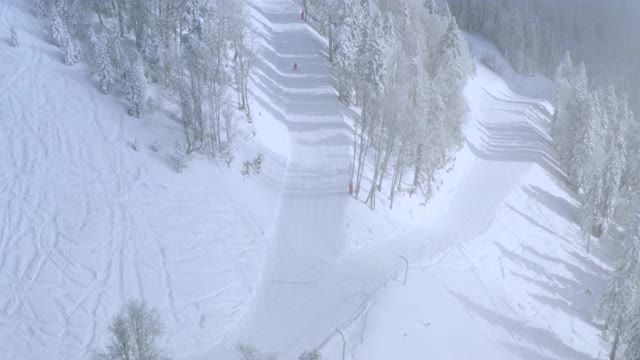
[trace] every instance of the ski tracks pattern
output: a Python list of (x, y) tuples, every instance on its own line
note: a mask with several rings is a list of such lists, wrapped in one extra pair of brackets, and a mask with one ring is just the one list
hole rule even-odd
[(0, 33), (8, 33), (10, 24), (16, 26), (22, 46), (12, 49), (3, 39), (0, 48), (0, 142), (2, 149), (0, 159), (0, 216), (0, 345), (5, 359), (50, 358), (61, 359), (84, 359), (103, 344), (109, 318), (129, 298), (143, 299), (163, 312), (169, 333), (178, 334), (168, 340), (168, 346), (177, 352), (201, 343), (217, 342), (247, 307), (245, 303), (256, 288), (255, 239), (261, 236), (259, 226), (238, 215), (239, 211), (214, 184), (185, 185), (163, 164), (150, 164), (127, 145), (126, 137), (136, 120), (131, 118), (107, 96), (100, 94), (88, 78), (88, 68), (81, 64), (71, 67), (63, 66), (61, 50), (51, 45), (44, 31), (44, 21), (35, 18), (29, 1), (0, 0)]

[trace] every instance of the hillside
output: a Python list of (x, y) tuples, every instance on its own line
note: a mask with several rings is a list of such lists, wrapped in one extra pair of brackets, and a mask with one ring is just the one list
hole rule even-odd
[[(351, 167), (351, 127), (353, 112), (339, 103), (326, 54), (326, 41), (299, 19), (299, 6), (289, 0), (257, 0), (248, 4), (260, 51), (251, 81), (254, 119), (239, 130), (243, 139), (231, 167), (196, 156), (182, 173), (176, 173), (172, 156), (182, 130), (169, 101), (144, 119), (129, 118), (120, 99), (99, 92), (88, 65), (64, 66), (61, 50), (50, 43), (45, 22), (34, 18), (30, 1), (0, 0), (0, 34), (9, 34), (9, 25), (19, 28), (21, 47), (11, 48), (5, 39), (0, 44), (0, 170), (0, 345), (7, 359), (86, 359), (105, 342), (109, 319), (129, 297), (142, 299), (159, 310), (167, 329), (164, 345), (177, 359), (236, 358), (236, 345), (244, 342), (280, 359), (294, 359), (305, 349), (318, 348), (327, 359), (341, 358), (343, 344), (337, 328), (346, 338), (346, 359), (490, 358), (495, 359), (606, 359), (596, 308), (611, 261), (607, 244), (597, 243), (588, 255), (577, 222), (578, 201), (566, 185), (549, 136), (552, 85), (546, 78), (519, 78), (491, 44), (475, 35), (466, 36), (477, 59), (487, 52), (497, 56), (504, 71), (498, 76), (479, 63), (464, 92), (470, 108), (463, 128), (465, 143), (449, 166), (438, 173), (440, 187), (428, 203), (405, 194), (392, 211), (384, 205), (373, 211), (347, 193)], [(259, 153), (265, 157), (260, 174), (242, 177), (242, 160), (252, 160)]]

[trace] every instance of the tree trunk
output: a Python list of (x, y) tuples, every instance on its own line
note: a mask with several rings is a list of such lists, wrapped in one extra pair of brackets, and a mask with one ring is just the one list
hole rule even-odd
[(610, 360), (615, 360), (615, 358), (620, 339), (620, 335), (621, 325), (622, 320), (620, 318), (617, 323), (614, 338), (612, 345), (611, 351), (609, 357)]
[(422, 155), (422, 144), (419, 144), (417, 149), (416, 150), (416, 160), (414, 176), (413, 184), (414, 190), (413, 188), (412, 193), (416, 193), (419, 186), (419, 179), (421, 171)]
[(333, 28), (332, 19), (330, 15), (329, 20), (329, 34), (328, 38), (329, 44), (329, 62), (332, 63), (333, 63), (333, 48), (334, 44), (333, 37)]
[(394, 148), (395, 142), (395, 136), (389, 136), (387, 140), (387, 145), (385, 149), (385, 152), (381, 167), (381, 171), (380, 172), (381, 174), (378, 179), (378, 186), (377, 184), (378, 191), (381, 191), (383, 181), (390, 158)]

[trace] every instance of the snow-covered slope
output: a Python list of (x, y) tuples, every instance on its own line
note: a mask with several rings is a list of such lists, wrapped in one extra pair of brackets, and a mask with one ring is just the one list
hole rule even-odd
[[(341, 358), (342, 342), (336, 328), (346, 334), (347, 359), (471, 359), (597, 359), (602, 345), (593, 316), (608, 260), (598, 247), (587, 256), (575, 225), (577, 202), (566, 188), (546, 131), (552, 108), (546, 100), (519, 95), (512, 90), (514, 77), (507, 82), (480, 65), (466, 92), (471, 110), (465, 129), (466, 142), (435, 197), (424, 207), (414, 208), (406, 198), (393, 213), (369, 210), (346, 194), (351, 165), (348, 111), (340, 105), (333, 90), (324, 41), (299, 19), (299, 6), (288, 0), (258, 0), (248, 3), (261, 49), (252, 80), (255, 125), (261, 140), (244, 142), (237, 158), (265, 154), (263, 173), (244, 182), (239, 174), (237, 161), (229, 172), (203, 160), (194, 160), (183, 174), (176, 174), (171, 164), (173, 145), (180, 127), (162, 111), (143, 121), (127, 117), (119, 100), (99, 94), (85, 66), (63, 66), (60, 50), (50, 44), (40, 21), (33, 18), (27, 1), (0, 0), (0, 35), (13, 23), (21, 34), (22, 47), (12, 48), (0, 41), (0, 205), (0, 347), (8, 359), (82, 359), (102, 343), (109, 318), (127, 298), (142, 298), (160, 310), (169, 335), (166, 345), (179, 358), (234, 358), (237, 343), (247, 343), (281, 359), (292, 359), (303, 350), (318, 347), (327, 358)], [(544, 95), (550, 88), (537, 78), (518, 82), (528, 95)], [(497, 52), (488, 43), (471, 35), (474, 51)], [(401, 257), (408, 259), (408, 277), (403, 285), (405, 264)], [(149, 146), (157, 141), (161, 148), (156, 152)]]
[[(272, 184), (277, 188), (282, 171), (275, 160), (265, 164), (262, 175), (265, 185), (242, 181), (239, 169), (223, 170), (208, 161), (194, 159), (182, 175), (175, 172), (172, 159), (174, 145), (181, 126), (160, 112), (141, 121), (127, 116), (125, 107), (118, 99), (100, 94), (85, 65), (70, 67), (63, 65), (61, 51), (50, 43), (45, 23), (32, 17), (31, 1), (1, 0), (0, 5), (0, 154), (0, 347), (3, 359), (83, 359), (104, 342), (108, 320), (128, 298), (141, 298), (159, 309), (167, 326), (168, 345), (177, 355), (202, 343), (215, 343), (248, 307), (259, 280), (265, 244), (263, 240), (271, 227), (276, 200)], [(13, 23), (21, 38), (21, 46), (13, 49), (4, 38)], [(137, 142), (140, 151), (134, 151), (130, 145)], [(157, 152), (150, 146), (156, 142), (160, 145)], [(259, 147), (250, 150), (269, 152)]]

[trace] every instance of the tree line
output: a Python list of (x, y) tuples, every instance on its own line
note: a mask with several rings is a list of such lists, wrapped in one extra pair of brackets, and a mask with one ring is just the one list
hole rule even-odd
[(439, 6), (432, 0), (391, 1), (379, 0), (304, 0), (305, 13), (328, 39), (330, 60), (337, 79), (337, 89), (342, 102), (357, 111), (353, 132), (353, 164), (351, 175), (355, 196), (364, 195), (366, 203), (373, 209), (376, 205), (376, 195), (385, 189), (393, 206), (395, 196), (400, 192), (419, 193), (427, 199), (431, 194), (435, 171), (446, 163), (450, 154), (460, 146), (462, 141), (461, 124), (467, 109), (463, 93), (467, 78), (475, 70), (467, 45), (447, 5)]

